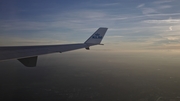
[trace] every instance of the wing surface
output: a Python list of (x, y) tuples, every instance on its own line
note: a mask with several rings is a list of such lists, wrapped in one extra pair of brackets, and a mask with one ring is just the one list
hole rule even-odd
[(70, 51), (83, 48), (89, 49), (90, 46), (97, 45), (101, 42), (108, 28), (99, 28), (88, 40), (83, 43), (72, 44), (54, 45), (50, 45), (32, 46), (14, 46), (0, 47), (0, 61), (3, 60), (13, 59), (17, 59), (24, 65), (28, 67), (32, 67), (36, 66), (37, 61), (37, 57), (40, 55), (48, 54), (52, 53), (61, 52), (59, 53), (63, 52)]

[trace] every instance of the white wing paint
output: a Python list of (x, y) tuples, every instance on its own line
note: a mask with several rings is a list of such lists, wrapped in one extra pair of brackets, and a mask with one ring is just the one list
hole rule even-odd
[(64, 52), (79, 49), (84, 48), (89, 49), (89, 47), (95, 45), (99, 45), (101, 42), (108, 28), (99, 28), (90, 38), (83, 43), (75, 44), (71, 44), (55, 45), (51, 45), (33, 46), (10, 46), (0, 47), (0, 61), (3, 60), (13, 59), (17, 59), (24, 65), (28, 67), (35, 67), (37, 63), (37, 61), (38, 55), (51, 54), (49, 53), (61, 52), (59, 53)]

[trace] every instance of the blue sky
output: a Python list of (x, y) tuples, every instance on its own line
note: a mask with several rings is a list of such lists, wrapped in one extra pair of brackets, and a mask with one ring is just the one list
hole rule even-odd
[(0, 45), (23, 45), (56, 44), (67, 43), (84, 42), (97, 28), (102, 27), (108, 27), (109, 29), (103, 41), (106, 45), (106, 49), (119, 50), (152, 50), (156, 49), (161, 50), (178, 50), (180, 39), (179, 29), (180, 25), (180, 14), (179, 10), (180, 0), (110, 0), (88, 0), (90, 1), (78, 0), (75, 1), (71, 0), (7, 0), (1, 0), (0, 5)]

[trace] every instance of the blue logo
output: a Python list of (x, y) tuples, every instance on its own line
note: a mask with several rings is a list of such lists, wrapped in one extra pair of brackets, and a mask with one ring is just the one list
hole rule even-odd
[(102, 35), (101, 37), (100, 34), (97, 33), (93, 35), (92, 38), (95, 39), (102, 39)]

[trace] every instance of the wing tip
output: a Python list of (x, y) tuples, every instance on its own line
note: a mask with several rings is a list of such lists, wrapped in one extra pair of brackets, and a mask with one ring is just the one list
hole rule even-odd
[(101, 27), (99, 28), (83, 43), (88, 44), (100, 44), (103, 38), (106, 33), (106, 31), (109, 29), (106, 27)]

